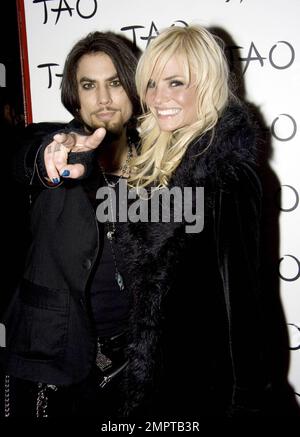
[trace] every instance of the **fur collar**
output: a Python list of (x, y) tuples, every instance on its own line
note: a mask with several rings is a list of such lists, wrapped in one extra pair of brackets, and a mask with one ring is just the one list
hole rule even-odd
[(210, 181), (220, 187), (229, 182), (238, 178), (239, 168), (242, 163), (254, 164), (256, 160), (256, 151), (255, 142), (256, 130), (254, 124), (251, 120), (247, 109), (245, 105), (241, 103), (235, 103), (229, 105), (224, 111), (217, 124), (214, 129), (196, 140), (189, 146), (181, 162), (170, 181), (170, 186), (188, 186), (203, 183), (207, 186)]

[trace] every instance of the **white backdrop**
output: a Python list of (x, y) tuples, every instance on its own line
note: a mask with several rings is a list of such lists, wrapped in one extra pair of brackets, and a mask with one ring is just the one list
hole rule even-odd
[[(162, 28), (177, 24), (182, 25), (195, 23), (223, 29), (233, 42), (230, 52), (242, 71), (245, 89), (244, 98), (258, 108), (271, 134), (272, 157), (270, 165), (281, 186), (281, 206), (277, 207), (280, 217), (280, 237), (279, 254), (276, 266), (280, 279), (280, 294), (288, 327), (291, 357), (289, 379), (296, 393), (300, 396), (300, 241), (299, 171), (300, 155), (298, 126), (300, 118), (299, 100), (300, 92), (300, 64), (298, 55), (300, 51), (300, 0), (150, 0), (24, 0), (33, 121), (68, 121), (71, 117), (61, 105), (59, 87), (65, 57), (75, 42), (92, 30), (113, 30), (135, 41), (141, 49), (145, 48), (150, 38), (155, 37)], [(269, 193), (274, 202), (276, 193)]]

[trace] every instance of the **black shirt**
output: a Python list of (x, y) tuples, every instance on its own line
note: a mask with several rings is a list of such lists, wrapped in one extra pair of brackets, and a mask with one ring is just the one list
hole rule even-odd
[[(102, 223), (97, 220), (99, 232), (99, 250), (97, 259), (90, 277), (89, 286), (90, 303), (97, 336), (102, 337), (110, 337), (120, 333), (126, 330), (127, 326), (130, 308), (130, 296), (127, 289), (121, 290), (116, 280), (116, 270), (118, 267), (115, 263), (113, 253), (116, 249), (113, 239), (111, 243), (107, 237), (107, 233), (112, 227), (107, 223)], [(100, 172), (97, 174), (93, 174), (85, 188), (92, 205), (95, 211), (101, 200), (96, 200), (96, 191), (101, 187), (107, 185)], [(109, 182), (116, 183), (120, 176), (106, 175)], [(118, 206), (119, 188), (120, 184), (116, 184), (114, 189), (116, 194), (117, 204)]]

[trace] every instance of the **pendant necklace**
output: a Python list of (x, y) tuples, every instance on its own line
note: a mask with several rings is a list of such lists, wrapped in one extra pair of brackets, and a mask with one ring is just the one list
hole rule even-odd
[[(114, 243), (116, 228), (114, 215), (114, 211), (112, 197), (109, 189), (109, 194), (108, 194), (111, 213), (111, 222), (107, 222), (107, 229), (106, 236), (110, 244), (112, 254), (115, 267), (115, 278), (121, 292), (125, 289), (124, 281), (122, 276), (118, 269), (116, 256), (115, 252)], [(132, 156), (132, 145), (129, 141), (128, 151), (126, 160), (124, 164), (121, 168), (121, 174), (116, 182), (112, 182), (108, 180), (104, 169), (99, 163), (99, 165), (103, 178), (105, 182), (110, 189), (116, 188), (122, 178), (127, 174), (129, 174), (130, 170), (129, 163)]]

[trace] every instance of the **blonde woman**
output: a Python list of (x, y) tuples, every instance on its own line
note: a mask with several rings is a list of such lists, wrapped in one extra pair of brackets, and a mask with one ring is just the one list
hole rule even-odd
[[(261, 187), (256, 171), (255, 131), (246, 109), (232, 94), (229, 87), (228, 67), (222, 47), (212, 34), (200, 26), (180, 27), (174, 26), (162, 32), (148, 47), (138, 62), (136, 77), (137, 90), (145, 113), (140, 125), (141, 147), (139, 155), (133, 160), (130, 182), (143, 194), (151, 189), (148, 211), (160, 192), (162, 208), (166, 208), (166, 194), (177, 188), (175, 197), (170, 196), (170, 220), (163, 220), (163, 210), (159, 221), (146, 223), (131, 223), (122, 245), (128, 264), (128, 282), (135, 299), (131, 322), (132, 326), (127, 377), (128, 409), (169, 418), (199, 418), (207, 416), (229, 417), (239, 415), (290, 414), (289, 406), (275, 413), (270, 405), (270, 382), (264, 351), (265, 343), (259, 284), (259, 230)], [(175, 214), (183, 208), (193, 208), (196, 222), (197, 204), (203, 194), (195, 188), (204, 187), (204, 227), (187, 231), (188, 224), (184, 210), (180, 221)], [(186, 199), (187, 188), (194, 189), (190, 197)]]

